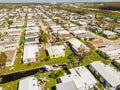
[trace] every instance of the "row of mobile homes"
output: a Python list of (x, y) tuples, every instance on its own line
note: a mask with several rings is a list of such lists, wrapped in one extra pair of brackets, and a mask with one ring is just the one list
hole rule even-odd
[(16, 57), (17, 48), (19, 47), (19, 43), (22, 30), (23, 29), (19, 29), (15, 28), (17, 29), (13, 28), (15, 29), (9, 29), (5, 30), (6, 35), (0, 39), (0, 48), (1, 48), (0, 52), (5, 52), (5, 53), (7, 57), (6, 63), (6, 67), (11, 66), (15, 65), (14, 64), (14, 61)]
[(39, 27), (37, 27), (35, 23), (30, 21), (31, 19), (30, 18), (33, 14), (30, 13), (29, 15), (29, 19), (27, 25), (27, 27), (25, 33), (25, 38), (24, 42), (23, 55), (22, 62), (25, 64), (33, 62), (36, 62), (37, 61), (36, 56), (38, 55), (39, 51), (38, 47), (39, 39), (39, 34), (38, 36), (39, 31)]
[(106, 90), (119, 90), (120, 88), (120, 72), (119, 72), (112, 67), (113, 66), (107, 65), (106, 65), (100, 61), (96, 61), (96, 62), (91, 63), (89, 67), (90, 69), (96, 76), (104, 85)]

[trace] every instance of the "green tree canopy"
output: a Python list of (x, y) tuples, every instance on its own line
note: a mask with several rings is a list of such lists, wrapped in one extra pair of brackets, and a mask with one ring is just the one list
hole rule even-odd
[(42, 31), (44, 30), (40, 30), (39, 37), (41, 42), (47, 43), (48, 37), (48, 35), (47, 34)]

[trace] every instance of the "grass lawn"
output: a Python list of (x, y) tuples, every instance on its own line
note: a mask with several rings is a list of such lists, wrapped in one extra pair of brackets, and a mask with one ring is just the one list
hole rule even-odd
[[(71, 54), (72, 53), (73, 53), (70, 48), (70, 47), (67, 46), (66, 49), (66, 53), (65, 57), (61, 58), (55, 58), (48, 60), (50, 61), (45, 61), (41, 62), (41, 60), (44, 60), (47, 56), (45, 50), (41, 50), (40, 53), (40, 54), (38, 57), (39, 60), (37, 61), (39, 62), (31, 63), (29, 67), (28, 64), (22, 64), (21, 62), (21, 58), (20, 55), (21, 57), (20, 53), (21, 54), (20, 52), (17, 56), (19, 57), (17, 58), (16, 58), (14, 66), (13, 66), (15, 70), (10, 70), (11, 67), (7, 67), (5, 70), (5, 73), (15, 72), (16, 71), (28, 69), (33, 68), (47, 64), (54, 64), (61, 63), (65, 63), (69, 61), (69, 59), (67, 59), (67, 56)], [(48, 75), (48, 73), (41, 73), (40, 72), (39, 77), (46, 77), (46, 78), (49, 82), (48, 81), (45, 85), (45, 88), (49, 88), (51, 90), (53, 89), (50, 87), (54, 87), (56, 83), (56, 79), (54, 78), (50, 78)], [(17, 80), (18, 81), (14, 81), (3, 84), (0, 84), (1, 87), (5, 88), (5, 90), (17, 90), (17, 86), (19, 81)]]
[[(61, 75), (56, 78), (51, 78), (49, 77), (49, 73), (48, 72), (44, 73), (39, 72), (34, 75), (35, 77), (39, 79), (40, 78), (46, 78), (47, 81), (49, 81), (45, 83), (44, 90), (50, 89), (48, 90), (53, 90), (52, 87), (54, 87), (56, 84), (57, 83), (56, 80), (57, 79), (62, 76), (64, 75), (65, 71), (63, 70), (59, 70), (63, 72), (59, 74)], [(0, 87), (3, 87), (3, 90), (17, 90), (19, 84), (18, 84), (21, 79), (14, 81), (2, 84), (0, 84)], [(57, 70), (56, 72), (58, 72)]]
[(4, 84), (0, 84), (0, 87), (3, 87), (3, 90), (17, 90), (18, 86), (18, 82), (20, 81), (17, 80), (15, 81), (9, 82)]
[(92, 45), (90, 44), (86, 41), (79, 40), (82, 42), (87, 46), (90, 48), (91, 48), (90, 54), (83, 59), (83, 61), (82, 65), (85, 66), (86, 66), (95, 61), (101, 61), (106, 64), (108, 64), (112, 61), (109, 61), (100, 56), (93, 47), (94, 46), (90, 46)]
[(117, 40), (119, 38), (115, 37), (117, 38), (108, 38), (106, 39), (113, 40)]
[[(14, 66), (15, 70), (9, 70), (11, 67), (6, 68), (6, 73), (17, 71), (21, 70), (28, 69), (40, 66), (47, 64), (51, 65), (50, 64), (65, 63), (69, 62), (69, 59), (66, 57), (68, 56), (72, 53), (73, 53), (69, 46), (67, 46), (66, 49), (66, 53), (65, 57), (61, 58), (54, 58), (47, 61), (42, 61), (41, 63), (41, 60), (43, 60), (47, 57), (46, 52), (45, 50), (41, 50), (38, 57), (38, 62), (32, 63), (31, 63), (29, 67), (28, 64), (22, 64), (21, 62), (21, 58), (20, 58), (18, 54), (18, 57), (15, 61), (15, 62)], [(110, 62), (106, 60), (97, 54), (95, 50), (91, 50), (91, 54), (89, 55), (85, 58), (84, 59), (82, 65), (86, 66), (90, 64), (91, 62), (100, 60), (107, 64)], [(50, 89), (48, 90), (52, 90), (52, 86), (53, 88), (57, 82), (56, 81), (57, 78), (51, 78), (47, 75), (50, 73), (38, 73), (38, 76), (41, 77), (45, 77), (48, 81), (45, 85), (45, 90), (47, 90), (48, 87)], [(0, 84), (0, 86), (4, 87), (5, 89), (6, 90), (17, 90), (18, 80), (17, 81), (9, 82), (4, 84)], [(98, 85), (99, 88), (102, 88), (102, 86), (100, 85)], [(12, 88), (14, 89), (9, 89)], [(101, 90), (103, 89), (99, 89)]]
[(47, 61), (46, 64), (52, 64), (61, 63), (59, 64), (69, 62), (69, 59), (67, 57), (72, 53), (73, 53), (69, 46), (66, 47), (65, 57), (55, 58), (50, 59), (48, 63)]
[(96, 84), (99, 89), (100, 90), (104, 90), (104, 88), (103, 84), (101, 84), (98, 80), (97, 84)]
[(57, 38), (52, 38), (52, 39), (55, 43), (57, 40)]
[[(48, 90), (52, 90), (52, 88), (50, 88), (55, 86), (57, 82), (56, 83), (56, 79), (52, 78), (51, 79), (48, 75), (48, 73), (39, 73), (39, 77), (43, 77), (41, 78), (45, 77), (48, 81), (45, 85), (44, 89), (45, 87), (45, 90), (48, 88), (50, 89)], [(19, 80), (15, 80), (17, 81), (7, 82), (9, 83), (0, 84), (0, 87), (3, 87), (3, 90), (17, 90), (18, 86)]]
[(90, 63), (95, 61), (99, 61), (99, 60), (106, 64), (107, 64), (111, 61), (108, 61), (100, 56), (99, 55), (95, 50), (91, 50), (90, 56), (89, 54), (85, 59), (84, 57), (82, 65), (86, 66), (90, 64)]
[(38, 78), (46, 78), (46, 80), (49, 81), (45, 83), (44, 89), (47, 90), (49, 87), (49, 90), (55, 90), (53, 89), (52, 89), (56, 84), (57, 83), (56, 80), (57, 79), (62, 76), (64, 75), (65, 71), (63, 70), (58, 70), (55, 72), (57, 72), (61, 71), (60, 75), (58, 77), (54, 78), (49, 77), (49, 72), (43, 73), (39, 72), (35, 74), (37, 75), (34, 75)]
[[(5, 69), (5, 73), (8, 73), (17, 71), (21, 70), (25, 70), (37, 67), (42, 66), (46, 64), (48, 65), (55, 64), (60, 64), (65, 63), (69, 61), (69, 59), (67, 59), (67, 55), (68, 56), (72, 53), (73, 53), (69, 46), (67, 46), (66, 49), (66, 53), (65, 57), (61, 58), (54, 58), (47, 61), (45, 61), (43, 60), (47, 57), (46, 52), (45, 50), (41, 50), (39, 53), (38, 60), (37, 62), (33, 62), (29, 64), (22, 64), (22, 62), (20, 61), (22, 61), (21, 57), (21, 53), (18, 54), (13, 66), (11, 67), (6, 67)], [(14, 67), (14, 69), (10, 69), (13, 67)]]
[(46, 52), (45, 50), (40, 50), (39, 53), (38, 58), (37, 56), (38, 60), (43, 60), (47, 57)]
[(50, 88), (55, 86), (57, 82), (56, 83), (56, 79), (52, 78), (51, 79), (48, 75), (48, 73), (40, 73), (38, 77), (42, 78), (46, 78), (48, 81), (47, 83), (46, 81), (45, 88), (44, 86), (45, 90), (48, 88), (51, 90), (53, 90)]

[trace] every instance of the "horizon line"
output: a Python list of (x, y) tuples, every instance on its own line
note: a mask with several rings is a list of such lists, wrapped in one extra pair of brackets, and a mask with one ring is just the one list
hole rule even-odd
[(39, 4), (44, 3), (112, 3), (110, 2), (116, 3), (114, 2), (120, 3), (120, 1), (101, 1), (103, 2), (97, 1), (88, 1), (90, 2), (86, 1), (83, 1), (79, 2), (81, 1), (76, 1), (66, 2), (62, 1), (56, 2), (50, 1), (52, 2), (47, 1), (49, 2), (43, 2), (45, 1), (41, 2), (0, 2), (0, 4), (14, 4), (14, 3), (18, 4), (22, 4), (26, 3), (24, 4), (28, 3), (31, 4), (29, 3), (34, 4), (32, 3), (37, 4), (41, 3)]

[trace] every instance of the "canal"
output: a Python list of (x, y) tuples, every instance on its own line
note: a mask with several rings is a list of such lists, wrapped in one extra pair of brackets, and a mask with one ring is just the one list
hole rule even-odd
[(5, 75), (1, 75), (2, 78), (2, 82), (0, 84), (6, 83), (12, 81), (14, 81), (20, 79), (24, 77), (30, 76), (36, 74), (39, 70), (43, 70), (43, 67), (39, 67), (41, 68), (32, 69), (27, 71), (22, 71), (9, 74)]

